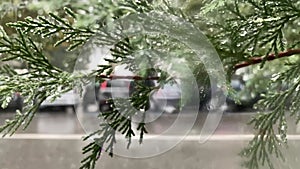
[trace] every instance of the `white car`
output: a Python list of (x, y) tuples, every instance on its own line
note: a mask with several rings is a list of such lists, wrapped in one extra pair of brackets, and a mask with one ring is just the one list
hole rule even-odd
[(40, 108), (51, 107), (66, 107), (64, 108), (71, 107), (75, 113), (75, 111), (76, 107), (78, 106), (80, 102), (80, 98), (79, 94), (72, 90), (61, 95), (61, 97), (57, 98), (53, 101), (52, 102), (51, 98), (45, 100), (40, 106)]
[(156, 91), (151, 95), (150, 101), (150, 105), (151, 109), (162, 111), (169, 113), (174, 113), (179, 112), (181, 101), (181, 90), (179, 84), (175, 83), (168, 83)]

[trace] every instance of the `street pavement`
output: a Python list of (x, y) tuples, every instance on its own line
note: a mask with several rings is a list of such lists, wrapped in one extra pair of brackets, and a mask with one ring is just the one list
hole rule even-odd
[[(183, 112), (180, 117), (184, 120), (177, 124), (175, 130), (171, 132), (166, 132), (174, 123), (179, 115), (175, 114), (148, 114), (156, 119), (147, 125), (148, 133), (144, 145), (150, 146), (142, 146), (132, 143), (130, 150), (120, 148), (120, 152), (117, 148), (116, 156), (111, 158), (104, 152), (97, 165), (97, 169), (117, 169), (121, 168), (136, 169), (181, 169), (185, 168), (190, 169), (244, 169), (241, 165), (243, 159), (237, 154), (247, 145), (252, 136), (253, 132), (252, 127), (246, 124), (256, 112), (228, 113), (224, 113), (220, 122), (216, 130), (209, 140), (203, 143), (199, 142), (200, 134), (207, 115), (204, 113), (199, 113), (195, 120), (192, 112)], [(80, 160), (84, 157), (81, 154), (81, 148), (88, 143), (81, 140), (82, 136), (97, 128), (98, 121), (96, 110), (92, 108), (90, 112), (82, 112), (80, 108), (75, 114), (70, 111), (64, 112), (60, 110), (48, 110), (38, 113), (28, 128), (24, 131), (19, 131), (12, 137), (8, 137), (0, 140), (0, 169), (77, 169), (80, 165)], [(287, 149), (282, 149), (286, 158), (284, 162), (280, 161), (275, 158), (272, 160), (277, 169), (295, 169), (299, 168), (300, 146), (300, 134), (299, 126), (295, 125), (293, 119), (289, 119), (289, 135), (293, 136), (289, 141)], [(157, 151), (158, 153), (150, 157), (144, 158), (133, 157), (143, 151)], [(187, 136), (179, 135), (185, 132), (179, 130), (186, 128), (186, 124), (195, 121)], [(1, 112), (0, 117), (0, 122), (3, 123), (5, 119), (11, 117), (14, 113), (6, 112)], [(173, 145), (169, 149), (162, 151), (162, 145)], [(124, 142), (124, 139), (118, 137), (117, 142)], [(131, 142), (138, 142), (135, 139)], [(260, 167), (263, 169), (269, 167)]]

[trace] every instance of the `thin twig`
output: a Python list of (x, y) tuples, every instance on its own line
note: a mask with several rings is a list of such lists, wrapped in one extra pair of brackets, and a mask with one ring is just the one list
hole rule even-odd
[[(234, 68), (234, 70), (253, 65), (260, 63), (264, 61), (270, 61), (281, 58), (286, 57), (292, 56), (298, 54), (300, 54), (300, 49), (292, 49), (294, 50), (289, 50), (284, 52), (278, 53), (277, 57), (276, 54), (269, 54), (266, 59), (265, 56), (259, 57), (250, 57), (248, 61), (244, 61), (235, 65)], [(128, 76), (112, 75), (98, 75), (99, 78), (112, 79), (123, 79), (142, 80), (159, 80), (160, 77), (155, 76), (151, 77), (132, 76)]]
[(237, 64), (234, 66), (235, 71), (236, 70), (240, 68), (246, 67), (252, 65), (260, 63), (264, 61), (270, 61), (281, 58), (286, 57), (292, 56), (293, 55), (300, 54), (300, 49), (292, 49), (294, 50), (289, 50), (284, 52), (278, 53), (277, 57), (275, 54), (271, 54), (267, 56), (267, 58), (264, 57), (266, 56), (258, 57), (253, 57), (249, 58), (249, 61), (245, 61)]
[(98, 75), (99, 78), (112, 79), (125, 79), (140, 80), (159, 80), (160, 77), (155, 76), (151, 77), (147, 77), (135, 76), (127, 76), (111, 75)]

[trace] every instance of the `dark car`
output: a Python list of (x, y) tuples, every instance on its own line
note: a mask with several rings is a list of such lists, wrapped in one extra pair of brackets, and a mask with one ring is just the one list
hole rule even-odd
[[(234, 96), (226, 95), (224, 95), (226, 98), (224, 105), (225, 111), (230, 112), (235, 112), (247, 110), (252, 110), (253, 107), (256, 102), (260, 99), (260, 95), (258, 93), (252, 94), (246, 91), (245, 86), (245, 81), (238, 77), (234, 77), (231, 81), (231, 86), (235, 93)], [(212, 88), (208, 87), (207, 88), (199, 89), (199, 97), (200, 101), (199, 106), (199, 110), (202, 112), (207, 112), (210, 108), (210, 102), (212, 97), (211, 94), (211, 89)], [(222, 92), (222, 94), (226, 94), (220, 89), (216, 88), (216, 90)], [(234, 100), (233, 96), (234, 97), (236, 98)]]
[(236, 103), (232, 98), (228, 97), (226, 99), (227, 107), (227, 111), (240, 111), (252, 109), (254, 104), (260, 99), (260, 96), (258, 94), (254, 96), (250, 94), (246, 93), (247, 94), (242, 94), (242, 90), (244, 90), (245, 83), (243, 80), (239, 79), (232, 79), (231, 81), (231, 85), (237, 94), (237, 98), (240, 103)]
[(7, 108), (5, 109), (14, 110), (19, 110), (21, 111), (23, 107), (23, 98), (19, 92), (15, 92), (12, 97), (9, 103), (8, 104)]

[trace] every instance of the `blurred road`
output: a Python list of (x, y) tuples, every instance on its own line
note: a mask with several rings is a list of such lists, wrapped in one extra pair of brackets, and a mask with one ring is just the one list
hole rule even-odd
[[(97, 113), (93, 111), (85, 113), (79, 108), (75, 115), (68, 109), (66, 113), (60, 110), (47, 110), (39, 113), (26, 131), (18, 131), (16, 135), (10, 138), (0, 139), (0, 163), (1, 169), (77, 169), (80, 165), (80, 161), (83, 157), (81, 154), (81, 149), (86, 143), (81, 141), (82, 136), (97, 127)], [(252, 128), (246, 124), (254, 113), (242, 112), (244, 113), (226, 113), (224, 114), (218, 127), (213, 136), (206, 143), (199, 143), (199, 135), (207, 115), (201, 112), (197, 117), (196, 122), (187, 137), (172, 149), (164, 153), (151, 158), (135, 159), (117, 156), (111, 158), (105, 153), (99, 161), (97, 168), (102, 169), (116, 169), (123, 168), (138, 169), (142, 168), (149, 169), (176, 169), (180, 168), (197, 169), (243, 169), (240, 164), (243, 160), (238, 155), (242, 148), (247, 145), (252, 136)], [(289, 148), (283, 151), (286, 157), (285, 163), (274, 159), (275, 166), (279, 169), (284, 168), (296, 169), (299, 165), (300, 149), (300, 127), (294, 124), (293, 120), (289, 118), (289, 134), (293, 136), (289, 142)], [(147, 128), (149, 132), (148, 136), (161, 134), (169, 128), (179, 116), (175, 114), (161, 114), (156, 120), (148, 124)], [(172, 132), (158, 139), (151, 139), (148, 141), (156, 145), (170, 143), (179, 137), (180, 129), (185, 127), (186, 123), (181, 123), (177, 125), (178, 132)], [(186, 112), (181, 116), (187, 123), (193, 120), (194, 116), (190, 112)], [(11, 117), (13, 113), (5, 112), (0, 112), (0, 122), (3, 123), (5, 119)], [(138, 151), (138, 147), (132, 147)], [(151, 116), (156, 117), (154, 112)], [(155, 146), (150, 148), (154, 149), (158, 147)]]

